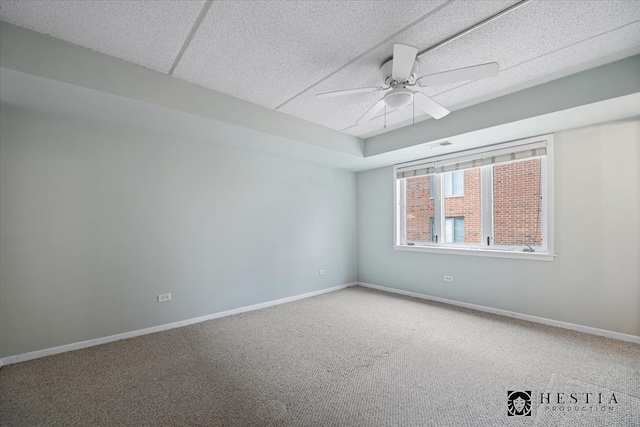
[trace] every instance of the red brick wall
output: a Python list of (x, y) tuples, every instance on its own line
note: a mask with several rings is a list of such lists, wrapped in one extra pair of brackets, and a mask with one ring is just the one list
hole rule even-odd
[(428, 175), (419, 177), (407, 179), (406, 186), (406, 223), (407, 241), (426, 242), (431, 242), (430, 225), (430, 218), (434, 216), (434, 200), (430, 198), (430, 179)]
[[(494, 244), (505, 245), (541, 245), (540, 223), (541, 165), (540, 158), (525, 161), (503, 164), (494, 166)], [(426, 242), (431, 241), (430, 228), (430, 218), (434, 216), (434, 201), (430, 197), (430, 178), (427, 176), (407, 179), (406, 186), (406, 223), (407, 241)], [(445, 217), (465, 217), (465, 243), (482, 244), (480, 168), (465, 170), (465, 181), (464, 196), (445, 198)]]
[(518, 162), (494, 165), (494, 244), (503, 245), (523, 245), (540, 246), (541, 239), (541, 159), (535, 159)]

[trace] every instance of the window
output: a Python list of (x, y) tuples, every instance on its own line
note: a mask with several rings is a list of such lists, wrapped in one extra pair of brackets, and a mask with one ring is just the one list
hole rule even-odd
[(445, 243), (465, 243), (465, 234), (464, 217), (447, 217), (445, 220)]
[[(445, 197), (449, 197), (464, 196), (464, 178), (465, 180), (464, 170), (458, 171), (451, 172), (444, 174), (445, 190)], [(430, 198), (435, 198), (435, 176), (430, 174)]]
[(536, 259), (552, 259), (552, 218), (551, 214), (552, 186), (551, 166), (553, 141), (552, 135), (496, 145), (399, 165), (394, 168), (396, 184), (396, 205), (394, 247), (399, 249)]
[(445, 198), (446, 197), (464, 196), (464, 178), (465, 180), (464, 170), (445, 173), (444, 178)]

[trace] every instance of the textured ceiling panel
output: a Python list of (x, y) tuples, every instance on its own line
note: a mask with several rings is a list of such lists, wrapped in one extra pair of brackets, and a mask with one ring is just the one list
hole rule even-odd
[(215, 1), (174, 73), (176, 77), (269, 107), (274, 108), (404, 28), (437, 8), (443, 0), (398, 2), (390, 1), (270, 1)]
[[(480, 2), (455, 2), (449, 3), (426, 20), (413, 26), (377, 48), (324, 81), (310, 89), (282, 107), (280, 111), (339, 130), (352, 126), (382, 95), (378, 93), (367, 93), (348, 96), (317, 99), (314, 94), (350, 88), (376, 86), (382, 85), (380, 70), (382, 63), (392, 55), (394, 43), (404, 43), (416, 46), (419, 50), (423, 50), (473, 25), (515, 3), (514, 1), (484, 1)], [(429, 68), (424, 66), (425, 60), (419, 60), (418, 73), (426, 74), (430, 72)]]
[[(618, 29), (567, 47), (548, 54), (502, 70), (499, 78), (479, 80), (440, 91), (429, 90), (436, 100), (452, 109), (452, 117), (455, 117), (455, 110), (540, 84), (640, 53), (640, 46), (636, 40), (640, 40), (640, 21)], [(412, 121), (411, 107), (387, 114), (387, 130), (384, 129), (384, 117), (380, 116), (363, 125), (349, 128), (345, 132), (365, 138), (371, 136), (400, 127), (410, 125)], [(416, 122), (429, 119), (426, 115), (416, 115)]]
[[(640, 1), (608, 1), (534, 1), (447, 45), (424, 56), (421, 61), (433, 72), (465, 66), (490, 60), (499, 62), (502, 70), (527, 60), (541, 56), (631, 23), (640, 19)], [(592, 54), (598, 55), (599, 51)]]
[(500, 76), (500, 80), (490, 79), (476, 81), (440, 93), (436, 98), (455, 108), (460, 108), (510, 93), (540, 84), (640, 53), (640, 46), (636, 40), (640, 40), (640, 21), (619, 29), (567, 47), (504, 70)]
[[(510, 70), (513, 66), (525, 67), (528, 62), (581, 42), (621, 29), (640, 19), (640, 2), (532, 2), (452, 42), (421, 57), (418, 75), (427, 74), (492, 61), (498, 62), (503, 70)], [(640, 45), (640, 38), (627, 32), (612, 43), (599, 45), (591, 51), (582, 51), (575, 57), (555, 56), (553, 60), (536, 62), (536, 68), (528, 72), (521, 72), (522, 79), (515, 81), (505, 78), (502, 73), (497, 77), (473, 83), (479, 87), (490, 88), (480, 95), (464, 89), (456, 91), (455, 99), (443, 96), (435, 98), (448, 108), (466, 104), (480, 96), (485, 100), (513, 91), (516, 86), (520, 88), (529, 86), (545, 81), (575, 72), (580, 64), (589, 64), (634, 45)], [(356, 121), (381, 95), (377, 93), (338, 98), (316, 99), (314, 109), (312, 94), (306, 93), (283, 108), (282, 111), (362, 137), (384, 132), (382, 121), (374, 119), (375, 124), (369, 123), (353, 126)], [(353, 87), (379, 85), (376, 67), (369, 62), (366, 69), (358, 67), (364, 63), (364, 58), (317, 86), (317, 92)], [(464, 12), (458, 8), (469, 4), (454, 3), (438, 12), (431, 20), (414, 26), (398, 37), (398, 41), (414, 44), (420, 51), (434, 44), (425, 34), (437, 27), (438, 23), (449, 20), (448, 12), (462, 17)], [(411, 114), (408, 110), (387, 115), (387, 132), (401, 124), (411, 123)], [(423, 91), (430, 95), (436, 95), (460, 86), (457, 84), (427, 88)], [(344, 82), (357, 80), (359, 74), (363, 79), (361, 84)], [(486, 9), (483, 18), (497, 11)], [(484, 2), (475, 2), (479, 7), (484, 6)]]
[(162, 72), (167, 73), (199, 13), (205, 1), (72, 1), (34, 0), (12, 1), (1, 0), (0, 5), (0, 18), (4, 21), (42, 33)]

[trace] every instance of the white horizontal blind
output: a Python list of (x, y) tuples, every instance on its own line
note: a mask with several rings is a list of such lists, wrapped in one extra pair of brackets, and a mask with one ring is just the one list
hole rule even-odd
[(484, 151), (476, 150), (472, 150), (472, 152), (461, 152), (457, 154), (437, 157), (432, 159), (427, 159), (422, 163), (415, 163), (411, 165), (397, 167), (396, 171), (397, 179), (436, 174), (466, 169), (539, 157), (546, 155), (546, 141), (537, 141), (520, 145), (504, 144), (488, 147)]

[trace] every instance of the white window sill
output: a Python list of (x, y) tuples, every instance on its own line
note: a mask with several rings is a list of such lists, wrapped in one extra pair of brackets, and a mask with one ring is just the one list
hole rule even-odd
[(525, 252), (514, 250), (504, 250), (463, 247), (465, 248), (445, 247), (424, 246), (404, 245), (393, 245), (394, 250), (437, 253), (443, 254), (476, 256), (502, 258), (547, 261), (553, 261), (556, 255), (544, 252)]

